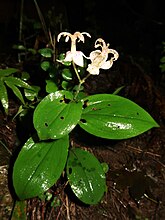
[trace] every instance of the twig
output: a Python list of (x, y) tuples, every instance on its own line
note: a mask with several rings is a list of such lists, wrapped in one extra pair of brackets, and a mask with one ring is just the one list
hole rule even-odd
[[(141, 153), (146, 154), (150, 156), (155, 156), (160, 158), (161, 156), (161, 155), (150, 152), (145, 152), (142, 150), (138, 148), (135, 148), (131, 146), (126, 146), (129, 148), (133, 150), (137, 153)], [(154, 161), (158, 163), (165, 169), (165, 165), (161, 162), (154, 158), (152, 158)]]
[(2, 141), (0, 139), (0, 144), (5, 148), (10, 155), (12, 155), (12, 153)]
[(150, 152), (146, 151), (148, 152), (145, 152), (142, 150), (138, 148), (135, 148), (131, 146), (126, 146), (129, 148), (133, 150), (138, 153), (142, 153), (147, 154), (152, 156), (161, 157), (161, 155)]
[(34, 0), (34, 1), (36, 8), (36, 9), (38, 13), (39, 18), (41, 22), (42, 26), (45, 36), (47, 39), (48, 41), (49, 39), (49, 37), (46, 24), (43, 16), (38, 4), (36, 0)]
[(70, 215), (69, 209), (69, 205), (68, 196), (66, 194), (66, 206), (67, 216), (67, 220), (71, 220)]
[[(19, 29), (19, 42), (23, 41), (22, 40), (22, 36), (23, 24), (23, 18), (24, 4), (24, 0), (21, 0), (20, 12), (20, 16)], [(18, 61), (20, 64), (21, 60), (21, 53), (18, 53)]]
[(49, 35), (50, 43), (53, 49), (53, 63), (55, 63), (56, 59), (56, 40), (54, 35), (52, 39), (52, 35), (50, 29), (48, 33)]
[(56, 219), (57, 220), (59, 219), (62, 209), (64, 205), (65, 204), (62, 204), (57, 216)]

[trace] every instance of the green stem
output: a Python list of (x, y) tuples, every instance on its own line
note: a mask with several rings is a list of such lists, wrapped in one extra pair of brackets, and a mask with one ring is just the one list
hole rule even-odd
[(79, 83), (78, 88), (74, 97), (74, 99), (76, 99), (80, 91), (81, 86), (85, 81), (91, 74), (90, 73), (85, 77), (82, 79), (80, 77), (75, 64), (76, 63), (72, 62), (74, 70), (76, 74), (79, 81)]
[(74, 96), (74, 99), (76, 99), (80, 91), (80, 90), (82, 83), (79, 83), (78, 87)]
[(76, 66), (74, 62), (72, 62), (73, 67), (79, 81), (79, 83), (81, 83), (81, 79), (77, 70)]
[(86, 79), (90, 76), (91, 76), (90, 72), (87, 76), (82, 79), (83, 83), (84, 83)]

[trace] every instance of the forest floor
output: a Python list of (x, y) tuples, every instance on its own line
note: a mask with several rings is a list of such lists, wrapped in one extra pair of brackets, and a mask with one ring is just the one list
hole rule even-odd
[[(91, 206), (84, 205), (75, 199), (69, 192), (62, 178), (49, 191), (57, 198), (59, 203), (52, 207), (49, 201), (43, 201), (37, 198), (30, 199), (26, 201), (26, 211), (27, 219), (32, 220), (36, 219), (49, 220), (57, 219), (62, 220), (97, 220), (164, 220), (165, 216), (165, 83), (161, 80), (157, 82), (137, 64), (133, 62), (128, 58), (124, 61), (119, 62), (118, 66), (107, 73), (103, 73), (96, 77), (92, 77), (86, 83), (86, 89), (90, 94), (101, 93), (111, 93), (120, 86), (124, 87), (119, 94), (135, 102), (148, 111), (161, 127), (154, 128), (136, 137), (129, 139), (117, 141), (107, 140), (95, 137), (84, 132), (75, 130), (72, 136), (72, 141), (75, 146), (84, 147), (95, 155), (100, 162), (105, 162), (109, 165), (109, 170), (106, 175), (107, 181), (107, 191), (102, 200), (99, 204)], [(11, 184), (11, 179), (10, 166), (12, 156), (19, 146), (17, 132), (17, 120), (12, 120), (18, 109), (18, 105), (14, 100), (10, 100), (9, 117), (5, 117), (2, 111), (0, 111), (0, 202), (0, 219), (5, 220), (10, 219), (14, 203), (14, 199)]]

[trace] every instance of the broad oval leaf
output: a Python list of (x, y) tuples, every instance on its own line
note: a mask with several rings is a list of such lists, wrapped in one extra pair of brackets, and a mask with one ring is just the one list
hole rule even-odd
[(67, 90), (69, 86), (69, 82), (65, 81), (62, 81), (61, 85), (64, 90)]
[(41, 64), (41, 68), (45, 71), (46, 71), (50, 69), (50, 65), (51, 66), (49, 61), (43, 61)]
[(13, 182), (16, 194), (21, 200), (30, 198), (38, 196), (42, 194), (52, 186), (59, 178), (65, 166), (68, 154), (69, 140), (68, 136), (60, 139), (47, 142), (42, 141), (42, 142), (35, 143), (30, 137), (21, 150), (16, 161), (14, 165), (13, 174)]
[(87, 204), (97, 204), (102, 198), (106, 190), (106, 184), (105, 173), (100, 163), (95, 156), (88, 152), (84, 150), (79, 148), (75, 148), (70, 151), (67, 163), (67, 176), (71, 187), (75, 195), (83, 202)]
[(39, 49), (38, 52), (44, 57), (48, 58), (52, 57), (52, 53), (53, 53), (52, 49), (48, 48), (41, 48), (43, 49)]
[(99, 137), (110, 139), (125, 139), (133, 137), (138, 135), (154, 127), (160, 127), (151, 116), (151, 115), (138, 105), (130, 100), (123, 97), (117, 95), (105, 94), (99, 94), (90, 96), (82, 100), (84, 101), (82, 116), (79, 124), (83, 129), (92, 134)]
[(71, 69), (64, 68), (62, 71), (62, 77), (67, 81), (73, 80), (72, 79), (72, 74), (70, 70)]
[(56, 84), (53, 80), (46, 80), (46, 92), (49, 93), (56, 92), (58, 90), (58, 86)]
[(71, 132), (75, 126), (76, 126), (80, 119), (82, 111), (82, 102), (76, 102), (73, 100), (73, 96), (71, 92), (67, 91), (56, 91), (55, 93), (51, 93), (44, 98), (38, 105), (35, 110), (33, 120), (34, 126), (37, 131), (38, 135), (41, 140), (52, 139), (57, 139), (62, 137)]

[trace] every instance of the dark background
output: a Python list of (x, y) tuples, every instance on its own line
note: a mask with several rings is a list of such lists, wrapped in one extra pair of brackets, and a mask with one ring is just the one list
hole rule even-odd
[[(149, 0), (141, 0), (137, 1), (125, 0), (118, 0), (112, 1), (103, 0), (99, 1), (89, 0), (78, 1), (74, 0), (66, 1), (68, 0), (37, 0), (38, 4), (46, 22), (47, 28), (50, 28), (57, 34), (62, 31), (68, 31), (72, 33), (75, 31), (84, 31), (89, 32), (92, 36), (94, 42), (98, 37), (102, 37), (107, 43), (110, 43), (111, 47), (119, 51), (121, 56), (123, 54), (134, 56), (136, 58), (143, 60), (143, 63), (148, 63), (151, 71), (159, 71), (159, 61), (162, 54), (162, 43), (165, 39), (165, 16), (163, 4), (163, 1)], [(21, 0), (0, 0), (0, 51), (5, 52), (11, 49), (13, 44), (19, 43), (20, 12), (21, 4)], [(33, 44), (33, 38), (36, 30), (32, 29), (32, 24), (37, 21), (40, 22), (40, 20), (33, 0), (25, 0), (23, 14), (27, 18), (23, 20), (23, 36), (25, 40), (32, 39), (29, 42)], [(51, 9), (52, 13), (48, 19), (48, 14)]]

